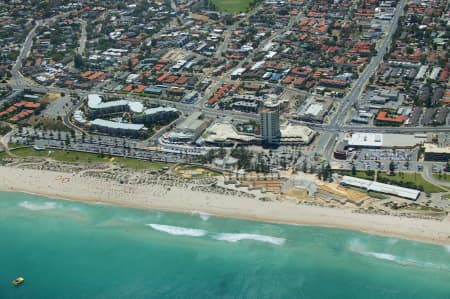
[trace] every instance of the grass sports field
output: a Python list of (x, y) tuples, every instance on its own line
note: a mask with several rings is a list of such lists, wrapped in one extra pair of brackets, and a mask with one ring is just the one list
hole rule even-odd
[(249, 4), (253, 1), (251, 0), (211, 0), (217, 7), (218, 10), (224, 12), (229, 12), (233, 13), (246, 12), (249, 7)]

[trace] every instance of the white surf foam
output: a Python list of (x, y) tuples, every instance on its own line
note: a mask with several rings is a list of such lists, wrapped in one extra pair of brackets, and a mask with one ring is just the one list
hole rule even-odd
[(349, 241), (349, 249), (352, 251), (359, 253), (365, 250), (365, 247), (361, 240), (357, 238), (354, 238)]
[(210, 215), (205, 213), (199, 213), (200, 217), (203, 221), (207, 221), (210, 217)]
[(361, 254), (383, 260), (385, 260), (393, 262), (402, 266), (411, 266), (425, 268), (429, 268), (438, 270), (442, 270), (449, 271), (449, 267), (447, 265), (431, 263), (432, 262), (424, 262), (419, 260), (411, 259), (403, 259), (397, 256), (391, 254), (375, 252), (361, 252)]
[(29, 202), (30, 201), (24, 201), (20, 203), (19, 202), (19, 206), (26, 209), (37, 211), (43, 210), (47, 210), (56, 209), (58, 205), (54, 202), (46, 202), (41, 204)]
[(164, 232), (173, 235), (183, 235), (197, 237), (205, 236), (207, 234), (207, 230), (188, 228), (175, 226), (156, 224), (147, 224), (147, 225), (156, 230)]
[[(440, 270), (450, 271), (450, 267), (448, 265), (431, 263), (409, 258), (403, 258), (392, 254), (380, 252), (368, 251), (366, 247), (359, 239), (353, 239), (349, 241), (349, 249), (352, 251), (362, 255), (382, 260), (393, 262), (402, 266), (410, 266), (426, 268), (431, 268), (435, 269)], [(449, 251), (450, 253), (450, 246), (444, 246)]]
[(349, 249), (354, 252), (358, 253), (365, 256), (368, 256), (383, 260), (393, 261), (397, 261), (398, 259), (396, 256), (391, 254), (379, 252), (375, 252), (369, 251), (367, 250), (365, 245), (362, 243), (360, 239), (354, 238), (356, 239), (351, 239), (349, 242)]
[(375, 257), (375, 258), (383, 260), (393, 261), (397, 261), (397, 257), (394, 255), (385, 253), (373, 252), (362, 252), (362, 254), (369, 256)]
[(450, 245), (444, 245), (445, 250), (449, 253), (450, 253)]
[(211, 214), (205, 213), (203, 212), (193, 211), (192, 210), (191, 215), (199, 215), (199, 216), (203, 221), (207, 221), (211, 216)]
[(396, 238), (389, 238), (387, 242), (389, 245), (396, 245), (394, 244), (398, 243), (399, 240)]
[(217, 240), (231, 242), (237, 242), (243, 240), (252, 240), (256, 241), (265, 242), (277, 245), (283, 245), (286, 240), (287, 239), (263, 235), (254, 234), (238, 233), (232, 234), (234, 233), (223, 233), (213, 237)]

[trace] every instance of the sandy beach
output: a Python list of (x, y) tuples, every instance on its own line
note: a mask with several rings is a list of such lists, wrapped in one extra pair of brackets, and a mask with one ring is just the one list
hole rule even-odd
[(79, 173), (70, 173), (30, 169), (22, 169), (11, 167), (0, 167), (0, 190), (32, 193), (57, 198), (89, 202), (101, 202), (131, 207), (158, 210), (190, 213), (194, 211), (220, 216), (283, 223), (344, 228), (382, 235), (402, 238), (437, 244), (450, 244), (450, 220), (448, 216), (442, 221), (383, 215), (354, 213), (351, 209), (330, 208), (302, 205), (298, 205), (290, 201), (261, 201), (256, 198), (236, 196), (231, 194), (210, 193), (188, 189), (184, 186), (176, 186), (168, 187), (157, 183), (151, 184), (130, 184), (89, 176), (84, 176)]

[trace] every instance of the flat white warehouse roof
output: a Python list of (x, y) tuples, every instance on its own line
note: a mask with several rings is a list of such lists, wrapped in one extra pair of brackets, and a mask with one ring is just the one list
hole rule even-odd
[(323, 111), (323, 104), (318, 103), (314, 103), (309, 106), (305, 112), (305, 114), (307, 114), (317, 116), (322, 109)]
[(393, 134), (366, 133), (365, 133), (353, 133), (347, 140), (349, 146), (362, 147), (413, 147), (426, 141), (426, 137), (417, 136), (415, 135)]
[(344, 185), (354, 186), (360, 188), (365, 189), (368, 191), (373, 191), (382, 193), (395, 195), (401, 197), (413, 200), (416, 200), (419, 196), (421, 192), (418, 190), (392, 185), (381, 183), (363, 179), (353, 177), (349, 176), (343, 176), (343, 179), (341, 180), (341, 184)]
[(95, 125), (112, 129), (119, 129), (137, 131), (144, 129), (145, 129), (145, 126), (141, 124), (122, 123), (106, 120), (100, 119), (96, 119), (92, 121), (90, 121), (91, 125)]

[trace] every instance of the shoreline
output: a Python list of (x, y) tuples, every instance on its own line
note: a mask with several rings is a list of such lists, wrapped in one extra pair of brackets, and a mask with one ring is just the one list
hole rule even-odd
[[(443, 221), (387, 215), (383, 215), (356, 213), (349, 209), (299, 205), (289, 201), (262, 201), (255, 198), (248, 198), (200, 191), (188, 190), (175, 186), (170, 187), (159, 185), (140, 185), (122, 184), (110, 180), (81, 176), (75, 173), (67, 173), (44, 170), (24, 169), (0, 166), (0, 190), (4, 191), (28, 193), (58, 200), (78, 201), (93, 204), (98, 203), (124, 207), (166, 212), (173, 212), (186, 214), (193, 213), (204, 213), (212, 216), (280, 224), (311, 226), (351, 230), (371, 234), (404, 239), (440, 245), (450, 245), (450, 223), (448, 215)], [(65, 183), (56, 178), (65, 176)]]

